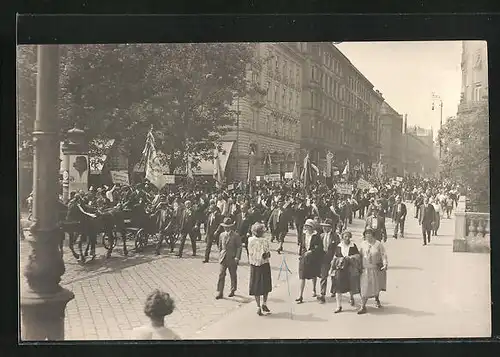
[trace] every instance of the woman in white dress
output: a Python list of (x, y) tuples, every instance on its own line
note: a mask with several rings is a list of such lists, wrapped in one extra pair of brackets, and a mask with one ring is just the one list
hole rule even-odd
[(361, 309), (358, 310), (358, 314), (362, 314), (366, 313), (366, 303), (369, 298), (375, 298), (376, 305), (377, 309), (382, 307), (379, 297), (380, 291), (386, 291), (387, 276), (386, 272), (388, 264), (387, 256), (385, 250), (384, 245), (374, 237), (374, 230), (368, 227), (363, 233), (364, 239), (360, 245), (359, 252), (361, 256), (362, 270), (360, 281), (360, 289), (362, 301)]
[(137, 328), (132, 331), (131, 338), (135, 340), (180, 340), (180, 337), (170, 329), (165, 326), (164, 322), (164, 318), (172, 313), (175, 307), (174, 301), (169, 294), (156, 289), (151, 293), (147, 297), (144, 309), (144, 313), (151, 321), (147, 324)]

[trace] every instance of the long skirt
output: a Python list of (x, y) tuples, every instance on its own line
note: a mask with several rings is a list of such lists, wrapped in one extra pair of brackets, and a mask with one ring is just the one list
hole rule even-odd
[(386, 291), (387, 276), (386, 271), (382, 271), (378, 268), (364, 268), (360, 280), (360, 284), (361, 296), (364, 298), (371, 298), (377, 296), (382, 291)]
[(322, 262), (321, 257), (314, 253), (306, 253), (299, 258), (299, 267), (298, 271), (299, 279), (305, 279), (307, 280), (317, 278), (321, 276), (321, 272)]
[(250, 265), (249, 295), (252, 296), (261, 296), (272, 291), (272, 284), (270, 264), (266, 263), (260, 266)]

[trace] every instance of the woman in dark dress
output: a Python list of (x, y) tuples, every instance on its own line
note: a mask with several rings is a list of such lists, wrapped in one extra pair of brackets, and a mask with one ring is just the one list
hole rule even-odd
[(323, 256), (323, 244), (320, 235), (317, 231), (317, 226), (314, 220), (311, 219), (307, 219), (304, 225), (304, 230), (303, 239), (300, 244), (299, 271), (299, 279), (301, 280), (300, 289), (300, 294), (296, 301), (299, 304), (303, 302), (303, 294), (305, 286), (305, 280), (312, 280), (313, 284), (313, 297), (317, 297), (316, 290), (316, 282), (321, 273), (321, 268)]
[(337, 245), (332, 262), (332, 267), (331, 271), (332, 279), (332, 285), (331, 292), (336, 294), (337, 309), (333, 313), (338, 313), (342, 311), (341, 298), (342, 300), (342, 294), (348, 292), (350, 295), (350, 305), (355, 306), (353, 294), (360, 294), (360, 286), (361, 258), (357, 247), (351, 240), (352, 234), (349, 230), (342, 232), (341, 242)]

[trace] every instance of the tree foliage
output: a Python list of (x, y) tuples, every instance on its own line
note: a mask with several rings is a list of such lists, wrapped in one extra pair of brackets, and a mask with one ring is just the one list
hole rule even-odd
[(471, 201), (480, 205), (489, 205), (489, 192), (490, 188), (489, 179), (489, 170), (490, 166), (489, 157), (489, 114), (486, 100), (483, 105), (479, 106), (475, 111), (460, 114), (455, 118), (447, 121), (440, 132), (439, 137), (442, 143), (444, 149), (442, 153), (441, 166), (441, 172), (443, 176), (457, 181), (470, 189), (467, 195)]
[[(123, 44), (101, 45), (60, 45), (60, 91), (59, 110), (63, 133), (75, 125), (85, 129), (89, 141), (115, 139), (125, 150), (131, 166), (139, 160), (147, 131), (153, 126), (156, 138), (157, 149), (165, 153), (167, 162), (171, 170), (186, 164), (186, 153), (190, 154), (194, 165), (202, 159), (210, 157), (219, 140), (233, 123), (234, 115), (230, 105), (233, 95), (244, 95), (248, 89), (246, 74), (248, 66), (254, 61), (252, 44), (239, 43), (207, 43), (203, 44)], [(36, 73), (36, 46), (21, 46), (18, 51), (19, 97), (19, 136), (29, 144), (35, 115)], [(91, 154), (102, 155), (102, 146), (90, 145)]]

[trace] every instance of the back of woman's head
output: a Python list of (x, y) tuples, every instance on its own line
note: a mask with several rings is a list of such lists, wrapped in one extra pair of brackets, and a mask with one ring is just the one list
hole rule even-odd
[(148, 317), (153, 318), (162, 318), (165, 316), (169, 315), (174, 311), (175, 305), (173, 300), (168, 293), (156, 289), (147, 296), (144, 308), (144, 312)]

